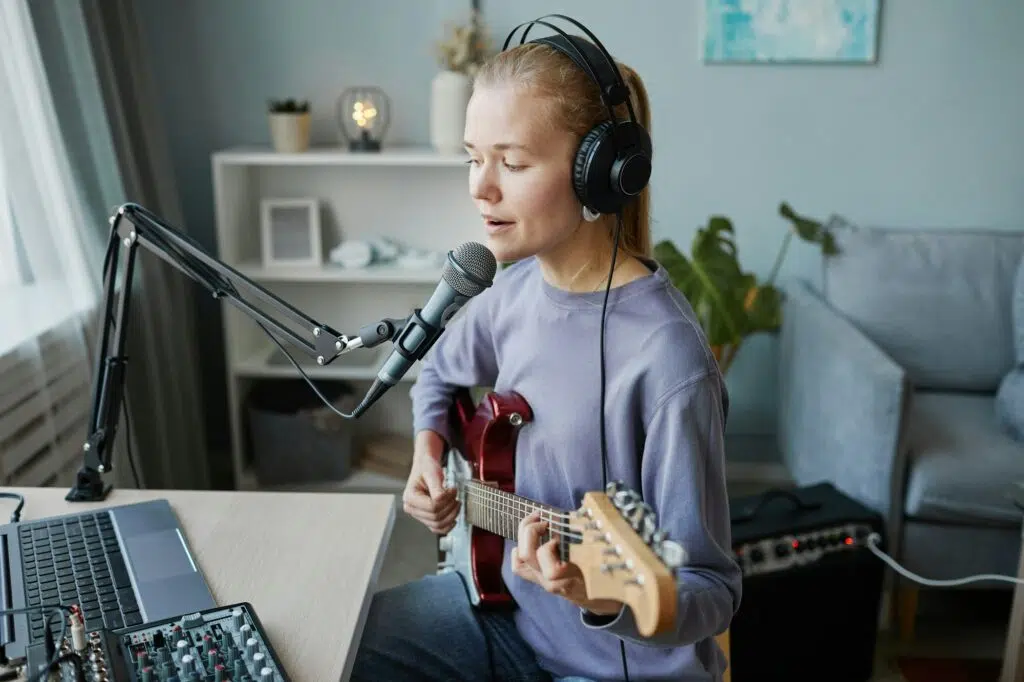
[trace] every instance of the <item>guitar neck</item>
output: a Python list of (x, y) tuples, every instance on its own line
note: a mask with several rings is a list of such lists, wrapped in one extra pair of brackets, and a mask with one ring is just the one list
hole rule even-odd
[(476, 480), (463, 482), (466, 518), (468, 524), (490, 531), (507, 539), (517, 539), (519, 523), (527, 516), (536, 511), (541, 511), (541, 519), (549, 523), (549, 529), (556, 530), (563, 528), (568, 521), (566, 514), (561, 510), (551, 506), (538, 503), (521, 496), (507, 492), (481, 482)]

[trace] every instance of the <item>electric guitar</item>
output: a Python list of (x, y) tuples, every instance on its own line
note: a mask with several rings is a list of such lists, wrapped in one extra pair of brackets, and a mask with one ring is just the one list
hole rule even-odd
[(636, 493), (617, 482), (609, 483), (607, 491), (588, 491), (577, 510), (564, 511), (514, 494), (515, 446), (520, 429), (533, 420), (532, 409), (518, 393), (489, 393), (475, 406), (468, 390), (459, 388), (450, 413), (453, 441), (444, 458), (445, 487), (456, 487), (460, 507), (455, 527), (438, 542), (445, 559), (439, 565), (439, 573), (456, 572), (462, 575), (475, 607), (492, 608), (510, 607), (514, 604), (501, 576), (505, 539), (517, 539), (519, 522), (537, 509), (550, 528), (546, 539), (558, 538), (561, 559), (579, 566), (589, 599), (617, 599), (632, 609), (639, 631), (646, 637), (662, 632), (674, 623), (677, 600), (674, 572), (684, 561), (685, 551), (658, 528), (653, 510)]

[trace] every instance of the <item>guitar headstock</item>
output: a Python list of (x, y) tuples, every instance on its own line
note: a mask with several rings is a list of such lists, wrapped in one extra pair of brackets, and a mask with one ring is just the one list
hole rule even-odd
[(604, 493), (592, 492), (585, 494), (580, 508), (570, 514), (569, 523), (578, 539), (569, 548), (570, 560), (581, 569), (589, 597), (593, 599), (614, 599), (631, 607), (639, 630), (645, 636), (651, 636), (669, 629), (674, 624), (677, 601), (674, 571), (685, 562), (686, 554), (679, 544), (668, 539), (665, 531), (657, 527), (657, 519), (653, 510), (636, 492), (626, 488), (620, 482), (611, 482)]

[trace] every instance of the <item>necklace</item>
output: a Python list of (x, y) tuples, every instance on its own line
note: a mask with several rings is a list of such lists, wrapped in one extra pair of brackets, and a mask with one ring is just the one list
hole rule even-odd
[[(596, 292), (606, 285), (610, 278), (612, 278), (622, 264), (626, 261), (626, 257), (619, 257), (611, 273), (607, 276), (601, 279), (597, 285), (592, 291)], [(584, 271), (590, 267), (593, 262), (593, 258), (582, 266), (571, 279), (569, 285), (571, 291), (574, 283)]]

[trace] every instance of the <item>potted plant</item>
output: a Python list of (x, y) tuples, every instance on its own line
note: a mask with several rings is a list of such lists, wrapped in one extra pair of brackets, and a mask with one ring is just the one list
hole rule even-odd
[(776, 331), (780, 326), (782, 317), (782, 295), (774, 283), (794, 234), (804, 242), (820, 244), (824, 255), (832, 255), (838, 252), (832, 235), (818, 221), (796, 214), (786, 202), (779, 205), (779, 214), (791, 223), (770, 272), (764, 282), (742, 268), (739, 262), (732, 223), (726, 216), (711, 216), (707, 227), (699, 228), (693, 240), (688, 258), (669, 240), (661, 241), (654, 246), (654, 256), (665, 268), (674, 285), (687, 297), (697, 315), (723, 373), (727, 372), (746, 338), (755, 333)]
[(310, 109), (308, 101), (289, 98), (284, 100), (271, 100), (268, 105), (268, 115), (272, 142), (275, 150), (282, 153), (307, 151), (309, 144), (310, 118)]
[(488, 53), (489, 43), (481, 22), (478, 1), (474, 0), (468, 25), (448, 25), (448, 36), (436, 44), (436, 52), (441, 68), (431, 83), (430, 138), (432, 146), (441, 153), (462, 153), (466, 110), (471, 92), (473, 78)]

